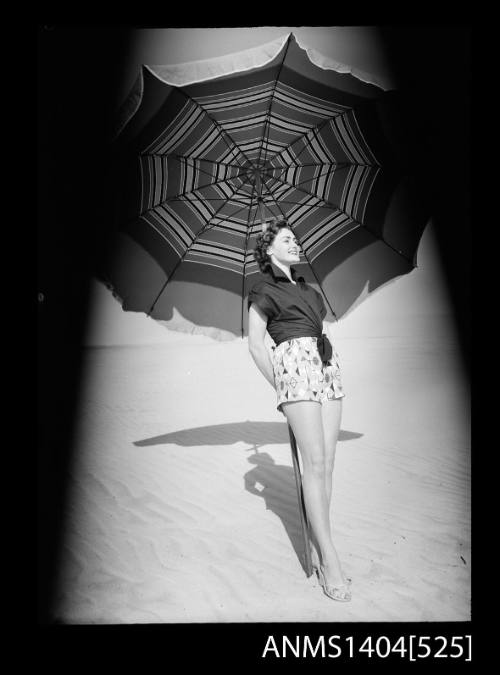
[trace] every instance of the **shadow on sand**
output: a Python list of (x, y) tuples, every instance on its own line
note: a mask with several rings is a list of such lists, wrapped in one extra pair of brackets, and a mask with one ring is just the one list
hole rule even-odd
[[(166, 444), (173, 444), (187, 447), (213, 445), (232, 445), (238, 442), (243, 442), (252, 446), (247, 450), (254, 453), (247, 458), (254, 467), (244, 475), (244, 486), (248, 492), (263, 499), (267, 510), (271, 511), (279, 517), (284, 527), (299, 561), (306, 573), (304, 544), (301, 527), (295, 476), (293, 467), (279, 464), (267, 453), (259, 453), (259, 447), (271, 444), (289, 444), (290, 440), (287, 423), (279, 422), (253, 422), (248, 420), (244, 422), (214, 425), (181, 430), (134, 442), (134, 446), (143, 447)], [(339, 434), (339, 442), (360, 438), (364, 434), (342, 430)]]
[[(273, 444), (289, 444), (290, 441), (287, 422), (256, 422), (247, 420), (247, 421), (185, 429), (133, 442), (135, 446), (143, 447), (166, 444), (173, 444), (187, 447), (213, 445), (231, 445), (241, 441), (250, 445), (255, 452), (262, 446)], [(339, 436), (339, 441), (345, 441), (360, 438), (363, 434), (349, 431), (341, 430)]]
[(281, 521), (305, 573), (306, 573), (304, 541), (300, 523), (300, 515), (293, 467), (285, 465), (277, 464), (269, 454), (265, 453), (256, 453), (248, 457), (248, 461), (256, 466), (244, 475), (244, 481), (245, 489), (252, 494), (263, 499), (267, 510), (272, 511)]

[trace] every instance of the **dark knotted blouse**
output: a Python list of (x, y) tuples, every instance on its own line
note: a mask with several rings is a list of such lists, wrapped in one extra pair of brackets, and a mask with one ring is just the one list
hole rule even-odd
[(276, 346), (285, 341), (295, 338), (308, 336), (317, 337), (318, 350), (323, 363), (327, 364), (332, 356), (332, 347), (327, 335), (322, 332), (323, 326), (323, 320), (327, 312), (322, 295), (311, 286), (307, 284), (302, 276), (298, 277), (295, 268), (290, 267), (292, 279), (296, 284), (292, 283), (279, 267), (272, 263), (270, 269), (262, 274), (264, 279), (256, 283), (250, 291), (248, 298), (248, 311), (253, 301), (267, 317), (267, 329)]

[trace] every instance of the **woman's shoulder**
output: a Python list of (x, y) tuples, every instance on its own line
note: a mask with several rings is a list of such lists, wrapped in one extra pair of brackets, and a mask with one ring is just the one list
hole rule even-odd
[(251, 287), (250, 291), (259, 292), (264, 292), (272, 286), (266, 276), (261, 273), (256, 281)]

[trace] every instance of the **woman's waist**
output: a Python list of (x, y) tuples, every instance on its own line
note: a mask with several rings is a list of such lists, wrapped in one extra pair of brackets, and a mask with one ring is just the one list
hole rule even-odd
[(320, 332), (309, 332), (305, 333), (301, 332), (296, 334), (288, 335), (282, 338), (281, 337), (275, 340), (275, 346), (277, 347), (285, 342), (290, 342), (291, 340), (305, 338), (315, 338), (316, 340), (320, 339), (324, 335)]
[(286, 339), (280, 340), (276, 345), (277, 350), (283, 343), (288, 343), (294, 340), (300, 340), (304, 338), (306, 339), (315, 341), (318, 352), (321, 359), (324, 363), (328, 363), (332, 357), (333, 353), (333, 347), (327, 335), (323, 333), (305, 334), (294, 336), (290, 336)]

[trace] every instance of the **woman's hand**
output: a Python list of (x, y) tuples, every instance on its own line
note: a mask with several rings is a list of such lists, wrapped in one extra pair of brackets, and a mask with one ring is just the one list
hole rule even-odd
[(322, 332), (326, 334), (330, 341), (331, 343), (332, 341), (332, 328), (333, 324), (330, 322), (326, 322), (324, 319), (323, 322)]

